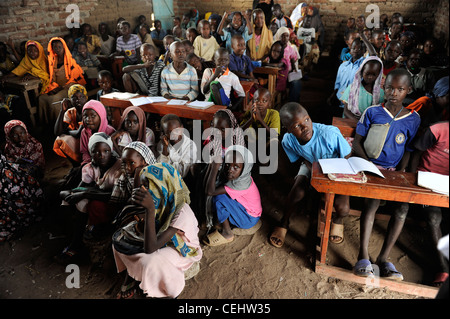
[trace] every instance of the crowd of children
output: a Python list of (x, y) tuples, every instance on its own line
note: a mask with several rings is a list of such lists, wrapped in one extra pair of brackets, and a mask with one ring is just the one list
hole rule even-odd
[[(107, 23), (99, 23), (97, 36), (90, 25), (86, 24), (69, 35), (50, 39), (47, 49), (32, 39), (24, 43), (22, 59), (9, 42), (15, 54), (8, 54), (6, 45), (0, 42), (0, 63), (1, 79), (38, 77), (41, 81), (39, 98), (39, 124), (54, 126), (53, 151), (73, 164), (60, 195), (63, 205), (70, 207), (75, 217), (72, 240), (55, 259), (67, 264), (79, 256), (85, 241), (107, 234), (112, 238), (114, 257), (119, 272), (126, 270), (127, 274), (118, 298), (132, 298), (137, 290), (137, 284), (146, 295), (153, 297), (177, 297), (184, 287), (185, 272), (201, 260), (202, 252), (198, 231), (201, 226), (209, 228), (202, 244), (216, 246), (232, 243), (239, 229), (258, 229), (263, 209), (258, 187), (252, 177), (252, 166), (259, 161), (248, 145), (256, 138), (258, 129), (264, 129), (269, 136), (265, 142), (279, 144), (291, 163), (302, 163), (287, 198), (287, 208), (278, 224), (268, 236), (273, 247), (282, 247), (289, 228), (289, 217), (298, 210), (309, 189), (312, 163), (320, 159), (356, 156), (369, 160), (382, 169), (415, 172), (421, 170), (449, 175), (448, 158), (448, 78), (440, 71), (448, 66), (448, 58), (439, 48), (439, 41), (433, 38), (422, 39), (404, 24), (402, 14), (396, 14), (377, 29), (366, 29), (364, 16), (348, 19), (344, 36), (345, 46), (335, 60), (339, 65), (333, 91), (327, 100), (334, 114), (354, 120), (356, 127), (355, 140), (346, 140), (335, 126), (312, 122), (307, 110), (301, 104), (301, 80), (294, 76), (302, 67), (303, 55), (323, 50), (325, 31), (317, 9), (302, 2), (289, 18), (274, 1), (254, 1), (254, 10), (207, 14), (202, 20), (197, 10), (192, 10), (181, 18), (175, 17), (171, 28), (163, 29), (161, 21), (155, 20), (151, 29), (143, 15), (134, 29), (124, 18), (118, 18), (116, 34), (109, 34)], [(20, 106), (13, 105), (15, 95), (0, 92), (0, 105), (6, 115), (1, 152), (0, 242), (12, 239), (16, 233), (39, 217), (44, 195), (40, 185), (45, 165), (43, 146), (28, 133), (26, 116), (17, 116)], [(125, 109), (115, 129), (112, 125), (111, 110), (100, 102), (101, 95), (122, 91), (189, 101), (204, 100), (228, 107), (215, 114), (211, 123), (212, 130), (202, 147), (201, 154), (207, 153), (207, 160), (197, 158), (197, 144), (184, 133), (190, 124), (175, 114), (168, 114), (161, 118), (146, 113), (136, 105)], [(384, 245), (375, 263), (380, 267), (382, 277), (403, 281), (403, 275), (387, 258), (401, 231), (410, 206), (405, 202), (396, 206), (389, 224)], [(369, 240), (375, 214), (380, 204), (380, 200), (366, 199), (361, 217), (360, 251), (352, 272), (359, 276), (373, 276), (374, 272), (368, 251)], [(350, 211), (349, 196), (336, 196), (330, 235), (331, 243), (338, 244), (344, 241), (344, 219)], [(438, 208), (426, 207), (434, 243), (442, 235), (440, 231), (441, 212)], [(268, 90), (266, 77), (253, 71), (260, 66), (278, 68), (275, 93)], [(98, 56), (103, 60), (124, 55), (122, 78), (116, 78)], [(448, 277), (448, 264), (437, 252), (435, 284), (442, 284)], [(242, 83), (247, 81), (255, 83), (248, 100)], [(375, 128), (388, 123), (389, 131), (382, 138)], [(94, 67), (99, 71), (96, 80), (87, 75), (87, 69)], [(273, 102), (279, 95), (285, 104), (277, 110)], [(307, 40), (303, 33), (312, 29), (312, 34)], [(93, 95), (88, 94), (89, 88), (97, 88)], [(253, 132), (244, 138), (243, 130)]]

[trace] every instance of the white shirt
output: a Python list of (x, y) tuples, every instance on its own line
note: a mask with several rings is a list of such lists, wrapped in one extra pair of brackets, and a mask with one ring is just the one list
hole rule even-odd
[(180, 142), (179, 142), (174, 145), (169, 144), (168, 149), (169, 153), (168, 157), (162, 154), (163, 148), (163, 142), (164, 141), (160, 140), (157, 145), (157, 153), (160, 154), (157, 159), (158, 162), (163, 163), (168, 163), (178, 170), (178, 171), (183, 178), (187, 175), (192, 164), (197, 163), (197, 148), (195, 143), (189, 138), (184, 135), (183, 136)]
[[(245, 93), (237, 75), (227, 69), (224, 74), (217, 78), (224, 90), (227, 97), (230, 98), (231, 89), (233, 88), (235, 90), (239, 97), (245, 97)], [(210, 90), (206, 95), (203, 91), (204, 85), (213, 77), (215, 69), (211, 68), (207, 68), (204, 72), (201, 83), (201, 90), (205, 97), (205, 101), (208, 101), (211, 93)]]

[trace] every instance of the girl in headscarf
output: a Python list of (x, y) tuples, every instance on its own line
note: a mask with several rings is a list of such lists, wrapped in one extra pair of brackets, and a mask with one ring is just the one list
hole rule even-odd
[(119, 125), (119, 129), (112, 136), (112, 140), (114, 145), (114, 149), (120, 156), (124, 147), (133, 141), (140, 141), (144, 143), (155, 153), (155, 136), (152, 130), (146, 126), (146, 116), (144, 111), (138, 106), (128, 106), (124, 111), (121, 118)]
[(341, 97), (341, 100), (344, 105), (344, 117), (358, 120), (366, 109), (370, 106), (380, 104), (384, 102), (384, 91), (381, 87), (381, 81), (383, 73), (383, 65), (381, 59), (376, 56), (368, 56), (363, 62), (355, 74), (353, 82), (346, 89)]
[(289, 72), (293, 70), (298, 70), (298, 66), (296, 63), (299, 59), (300, 57), (298, 52), (298, 48), (291, 44), (289, 40), (290, 40), (290, 33), (291, 33), (289, 29), (285, 27), (280, 27), (282, 28), (279, 28), (274, 37), (274, 42), (279, 41), (280, 41), (283, 46), (284, 52), (284, 57), (288, 63), (288, 68)]
[(20, 63), (11, 73), (19, 77), (25, 76), (24, 77), (25, 80), (29, 75), (40, 78), (42, 86), (40, 91), (40, 95), (46, 92), (47, 88), (50, 83), (48, 68), (48, 60), (43, 48), (41, 44), (36, 41), (30, 40), (25, 43), (26, 52), (25, 50), (25, 56)]
[(301, 2), (301, 3), (296, 6), (296, 7), (293, 11), (290, 17), (291, 21), (292, 22), (294, 26), (294, 30), (296, 30), (303, 25), (304, 19), (306, 17), (306, 13), (307, 9), (308, 6), (306, 2)]
[(94, 133), (99, 132), (103, 132), (110, 136), (116, 130), (111, 126), (108, 123), (106, 110), (104, 106), (101, 102), (95, 100), (91, 100), (85, 104), (82, 110), (83, 128), (81, 132), (80, 146), (80, 150), (82, 157), (82, 165), (83, 165), (91, 161), (91, 156), (88, 147), (89, 139)]
[(315, 28), (316, 40), (319, 46), (319, 48), (322, 52), (324, 41), (324, 34), (325, 30), (320, 16), (319, 14), (319, 10), (315, 7), (309, 6), (307, 9), (307, 15), (303, 23), (303, 28)]
[(59, 156), (67, 158), (75, 167), (81, 162), (80, 141), (80, 136), (82, 128), (82, 110), (88, 99), (87, 92), (83, 85), (75, 84), (69, 88), (68, 95), (68, 99), (64, 99), (61, 103), (61, 110), (55, 124), (54, 132), (57, 137), (52, 148)]
[(273, 36), (271, 31), (267, 27), (265, 23), (265, 19), (264, 12), (260, 9), (255, 9), (253, 12), (253, 24), (254, 32), (253, 36), (247, 43), (249, 51), (248, 52), (252, 61), (262, 61), (268, 57), (270, 48), (273, 42)]
[(11, 120), (5, 124), (4, 129), (6, 140), (4, 153), (8, 161), (22, 165), (31, 173), (36, 173), (38, 176), (42, 175), (45, 167), (45, 161), (42, 144), (28, 133), (26, 125), (22, 121), (16, 120)]
[(132, 227), (136, 226), (143, 243), (143, 253), (128, 255), (121, 253), (113, 247), (114, 256), (118, 272), (127, 271), (127, 275), (117, 298), (132, 298), (136, 292), (137, 282), (140, 282), (139, 287), (146, 296), (160, 298), (168, 297), (175, 298), (181, 293), (185, 285), (185, 272), (201, 259), (202, 252), (198, 238), (198, 223), (194, 214), (190, 207), (189, 191), (177, 170), (168, 163), (160, 163), (144, 167), (140, 173), (140, 187), (133, 190), (131, 200), (134, 204), (146, 208), (145, 217), (132, 223)]
[(251, 172), (254, 162), (252, 154), (245, 146), (235, 145), (228, 148), (226, 152), (224, 164), (224, 173), (227, 180), (225, 184), (216, 185), (216, 178), (222, 163), (212, 163), (213, 167), (207, 182), (207, 195), (212, 196), (217, 216), (218, 221), (222, 226), (222, 233), (217, 230), (207, 235), (203, 242), (209, 246), (217, 246), (234, 241), (234, 235), (230, 225), (243, 229), (249, 229), (256, 225), (261, 215), (262, 211), (261, 200), (259, 191), (251, 176)]
[(43, 95), (39, 96), (39, 116), (47, 123), (55, 121), (59, 111), (59, 104), (55, 104), (54, 102), (59, 101), (68, 96), (68, 90), (72, 84), (77, 84), (86, 85), (86, 82), (83, 76), (83, 71), (73, 58), (68, 47), (63, 39), (58, 37), (54, 37), (49, 41), (48, 48), (48, 60), (49, 64), (48, 68), (50, 83)]

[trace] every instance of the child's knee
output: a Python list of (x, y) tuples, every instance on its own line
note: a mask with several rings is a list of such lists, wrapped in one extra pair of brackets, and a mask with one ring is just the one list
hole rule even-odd
[(430, 206), (425, 209), (427, 217), (427, 221), (430, 227), (439, 227), (442, 221), (442, 213), (440, 208), (438, 207)]
[(334, 206), (335, 210), (338, 215), (343, 215), (343, 216), (347, 215), (350, 209), (349, 197), (347, 196), (343, 196), (335, 199)]
[(395, 209), (394, 215), (396, 219), (401, 220), (405, 220), (407, 216), (409, 209), (409, 204), (407, 203), (400, 203), (396, 210)]

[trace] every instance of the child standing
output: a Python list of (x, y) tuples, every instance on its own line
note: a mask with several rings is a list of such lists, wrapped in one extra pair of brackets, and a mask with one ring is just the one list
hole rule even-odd
[(123, 113), (119, 125), (119, 129), (112, 134), (111, 138), (114, 146), (114, 150), (121, 156), (125, 146), (134, 141), (139, 141), (144, 143), (151, 149), (154, 154), (155, 150), (155, 136), (152, 130), (147, 127), (145, 112), (138, 106), (128, 106)]
[(265, 19), (264, 12), (260, 9), (255, 9), (253, 12), (253, 25), (254, 33), (252, 38), (247, 42), (248, 52), (247, 54), (249, 55), (252, 61), (263, 61), (267, 58), (269, 54), (270, 48), (273, 42), (273, 34), (268, 28), (265, 23)]
[(242, 229), (247, 229), (251, 228), (257, 224), (262, 212), (261, 200), (259, 191), (251, 176), (251, 171), (254, 163), (253, 156), (250, 151), (243, 146), (237, 145), (228, 147), (224, 159), (224, 172), (227, 182), (224, 184), (216, 186), (216, 181), (222, 162), (211, 163), (212, 167), (210, 175), (208, 176), (206, 192), (208, 196), (213, 196), (213, 201), (216, 211), (218, 222), (222, 224), (222, 232), (217, 230), (207, 235), (203, 242), (209, 246), (217, 246), (229, 243), (234, 240), (234, 235), (232, 229), (232, 225)]
[(211, 29), (209, 21), (205, 20), (201, 20), (198, 25), (198, 28), (200, 32), (200, 36), (196, 37), (193, 43), (194, 49), (194, 53), (206, 61), (210, 61), (213, 59), (214, 53), (219, 47), (219, 45), (214, 37), (211, 36)]
[[(233, 110), (239, 110), (242, 108), (242, 104), (245, 97), (245, 93), (239, 81), (239, 78), (233, 73), (228, 68), (230, 60), (228, 51), (224, 48), (220, 48), (215, 52), (214, 61), (216, 65), (216, 69), (209, 68), (204, 71), (201, 83), (201, 88), (202, 92), (205, 96), (205, 100), (212, 101), (216, 104), (226, 106)], [(231, 88), (235, 91), (238, 97), (237, 99), (234, 99), (231, 94)]]
[[(288, 133), (284, 135), (282, 142), (283, 148), (291, 163), (294, 163), (301, 159), (303, 160), (302, 164), (287, 198), (287, 206), (286, 211), (282, 218), (279, 226), (275, 227), (269, 239), (270, 243), (274, 246), (278, 248), (283, 245), (289, 225), (289, 218), (297, 209), (301, 201), (305, 196), (310, 184), (311, 170), (312, 163), (316, 162), (320, 159), (335, 158), (348, 158), (351, 154), (351, 148), (340, 132), (336, 127), (317, 123), (313, 123), (306, 110), (300, 104), (291, 102), (286, 104), (281, 108), (280, 113), (281, 122), (287, 129)], [(343, 219), (349, 214), (349, 196), (337, 195), (334, 202), (334, 206), (336, 213), (332, 221), (330, 233), (330, 241), (336, 244), (342, 243), (344, 239), (344, 232)]]
[[(246, 43), (250, 39), (253, 32), (252, 23), (251, 25), (250, 18), (244, 13), (238, 12), (234, 12), (229, 15), (226, 11), (223, 16), (222, 20), (218, 28), (218, 34), (221, 35), (222, 39), (226, 44), (225, 46), (227, 50), (231, 53), (231, 39), (233, 35), (238, 34), (242, 35)], [(230, 18), (231, 22), (229, 26), (223, 27), (228, 18)]]
[(277, 95), (285, 92), (287, 88), (287, 83), (289, 70), (288, 67), (289, 62), (284, 55), (284, 49), (283, 45), (279, 40), (273, 43), (269, 53), (268, 62), (264, 62), (262, 66), (269, 66), (278, 67), (279, 69), (276, 81), (276, 92), (274, 98), (275, 100)]
[(359, 32), (355, 29), (351, 30), (350, 30), (346, 33), (344, 38), (347, 45), (347, 47), (343, 48), (341, 52), (340, 59), (341, 62), (344, 62), (349, 60), (352, 59), (352, 55), (350, 54), (350, 50), (353, 42), (355, 39), (359, 37)]
[(116, 51), (115, 55), (121, 55), (125, 56), (124, 66), (128, 65), (137, 64), (140, 60), (139, 48), (143, 44), (139, 38), (136, 34), (131, 34), (131, 27), (129, 22), (123, 21), (120, 26), (120, 31), (122, 35), (117, 38), (116, 45)]
[(341, 100), (344, 105), (344, 110), (343, 117), (358, 120), (363, 112), (370, 106), (379, 104), (384, 102), (384, 91), (381, 87), (382, 71), (382, 63), (381, 59), (375, 56), (370, 56), (365, 59), (356, 73), (353, 82), (349, 85), (341, 96)]
[(232, 38), (232, 53), (230, 56), (229, 69), (238, 76), (240, 81), (250, 81), (258, 83), (257, 79), (253, 76), (253, 70), (254, 68), (250, 57), (244, 54), (246, 49), (245, 40), (241, 35), (236, 34)]
[[(420, 118), (418, 114), (403, 107), (402, 103), (411, 88), (410, 75), (405, 69), (397, 69), (388, 74), (385, 84), (385, 104), (369, 107), (363, 114), (357, 125), (355, 138), (353, 142), (353, 150), (355, 155), (371, 161), (376, 165), (384, 169), (403, 171), (406, 167), (411, 149), (409, 145), (420, 125)], [(380, 275), (389, 279), (398, 280), (404, 280), (402, 275), (393, 264), (387, 261), (390, 252), (402, 230), (409, 207), (409, 203), (398, 203), (389, 222), (384, 244), (375, 262), (380, 267)], [(363, 277), (373, 277), (373, 268), (369, 258), (368, 246), (376, 212), (381, 200), (367, 198), (361, 216), (361, 234), (358, 260), (353, 269), (354, 274)], [(379, 134), (373, 133), (373, 124), (384, 124), (391, 123), (385, 140), (380, 139)], [(377, 152), (377, 148), (381, 148), (381, 152)]]
[(381, 85), (384, 89), (384, 85), (386, 77), (390, 72), (400, 66), (398, 64), (396, 61), (397, 59), (400, 55), (402, 51), (401, 50), (401, 45), (398, 41), (394, 40), (388, 43), (387, 43), (382, 60), (383, 64), (383, 76), (382, 80)]

